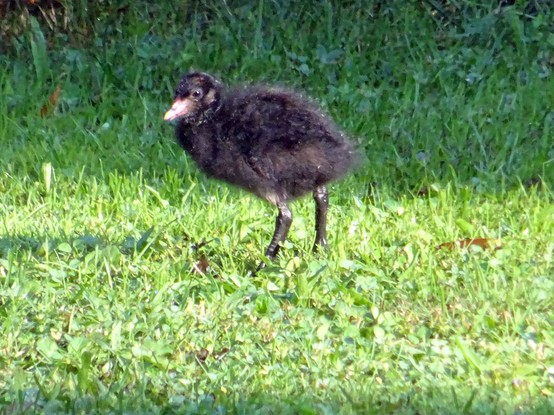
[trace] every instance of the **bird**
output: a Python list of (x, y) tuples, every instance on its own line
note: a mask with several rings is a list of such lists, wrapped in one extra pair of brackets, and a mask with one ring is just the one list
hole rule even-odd
[[(192, 71), (182, 77), (175, 91), (173, 103), (163, 118), (175, 126), (176, 140), (202, 171), (210, 177), (240, 187), (275, 206), (278, 210), (273, 236), (265, 252), (265, 257), (272, 261), (277, 256), (281, 243), (286, 240), (293, 218), (289, 203), (294, 200), (311, 192), (315, 203), (315, 241), (312, 248), (314, 252), (327, 247), (326, 225), (329, 199), (326, 184), (342, 177), (357, 164), (359, 157), (353, 142), (313, 100), (291, 89), (280, 87), (245, 83), (234, 87), (228, 87), (215, 77), (205, 72)], [(266, 264), (262, 260), (256, 271), (261, 270)]]

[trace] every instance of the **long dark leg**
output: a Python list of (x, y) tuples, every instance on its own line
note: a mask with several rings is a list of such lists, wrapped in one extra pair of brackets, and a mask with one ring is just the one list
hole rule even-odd
[(327, 190), (325, 186), (320, 186), (313, 192), (313, 196), (315, 201), (316, 208), (315, 219), (315, 225), (316, 235), (315, 242), (313, 248), (314, 252), (321, 248), (327, 248), (326, 229), (326, 222), (328, 206), (328, 195)]
[[(279, 202), (277, 205), (279, 212), (276, 221), (275, 230), (271, 241), (267, 249), (265, 254), (269, 259), (273, 259), (277, 254), (279, 250), (280, 246), (279, 244), (285, 240), (286, 238), (292, 222), (292, 213), (287, 204), (283, 202)], [(258, 267), (258, 271), (265, 266), (264, 261)]]

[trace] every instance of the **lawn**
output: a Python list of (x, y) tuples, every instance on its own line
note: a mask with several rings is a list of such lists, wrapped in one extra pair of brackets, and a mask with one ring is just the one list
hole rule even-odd
[[(551, 414), (554, 406), (554, 15), (545, 11), (530, 15), (522, 6), (497, 9), (471, 1), (458, 10), (455, 2), (348, 2), (301, 4), (260, 0), (256, 2), (229, 1), (213, 7), (194, 2), (132, 2), (118, 10), (99, 10), (88, 21), (77, 7), (63, 11), (73, 28), (40, 15), (0, 51), (0, 414), (68, 413), (335, 414)], [(310, 197), (293, 203), (294, 219), (289, 237), (274, 264), (252, 275), (271, 236), (277, 209), (240, 190), (206, 178), (175, 142), (172, 126), (162, 122), (180, 76), (191, 68), (205, 70), (229, 83), (254, 82), (288, 85), (311, 95), (354, 140), (365, 159), (347, 178), (330, 186), (329, 251), (313, 255), (314, 205)]]

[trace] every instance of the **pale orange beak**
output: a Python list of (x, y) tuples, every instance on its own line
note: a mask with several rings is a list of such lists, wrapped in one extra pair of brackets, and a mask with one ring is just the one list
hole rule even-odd
[(183, 99), (177, 98), (174, 102), (169, 110), (165, 113), (164, 118), (165, 121), (171, 121), (176, 119), (187, 114), (191, 110), (193, 106), (193, 102), (189, 99)]

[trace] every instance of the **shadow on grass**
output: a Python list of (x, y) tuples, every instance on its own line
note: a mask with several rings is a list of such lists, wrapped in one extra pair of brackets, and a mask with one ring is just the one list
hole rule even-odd
[[(113, 241), (106, 237), (91, 233), (86, 233), (79, 235), (52, 237), (46, 234), (30, 236), (26, 235), (0, 236), (0, 258), (19, 257), (23, 255), (30, 255), (41, 260), (46, 260), (50, 254), (56, 253), (86, 260), (87, 256), (96, 255), (105, 256), (106, 259), (115, 259), (121, 255), (133, 257), (155, 252), (166, 252), (171, 251), (182, 254), (183, 248), (187, 248), (191, 253), (196, 252), (201, 257), (205, 256), (207, 247), (211, 245), (217, 239), (203, 240), (195, 240), (186, 234), (176, 237), (173, 246), (158, 246), (157, 242), (163, 228), (153, 226), (143, 231), (137, 236), (129, 235), (118, 241)], [(258, 263), (254, 261), (247, 261), (253, 271)]]
[(127, 389), (98, 396), (83, 394), (77, 399), (67, 399), (59, 390), (52, 392), (48, 398), (37, 388), (33, 387), (19, 393), (17, 398), (5, 396), (0, 408), (0, 414), (67, 413), (82, 413), (151, 414), (155, 413), (172, 414), (351, 414), (487, 414), (509, 413), (533, 415), (551, 415), (554, 408), (553, 402), (543, 398), (533, 399), (517, 405), (506, 402), (500, 402), (493, 392), (489, 396), (478, 397), (479, 393), (476, 389), (465, 397), (457, 396), (454, 391), (446, 392), (440, 388), (421, 391), (389, 395), (388, 399), (375, 395), (383, 395), (383, 391), (366, 392), (362, 394), (351, 395), (344, 389), (328, 398), (321, 398), (300, 394), (285, 396), (275, 393), (242, 394), (237, 392), (224, 394), (207, 393), (196, 399), (181, 395), (169, 396), (157, 395), (147, 390), (134, 392)]
[(82, 254), (87, 254), (97, 249), (102, 250), (108, 248), (114, 248), (118, 250), (122, 253), (130, 254), (135, 251), (140, 250), (144, 248), (153, 229), (151, 227), (138, 241), (129, 235), (122, 243), (114, 244), (103, 237), (91, 234), (87, 234), (64, 238), (52, 238), (46, 235), (34, 236), (21, 235), (0, 237), (0, 257), (8, 257), (11, 253), (16, 255), (25, 252), (38, 257), (45, 257), (52, 252), (69, 253), (74, 252)]

